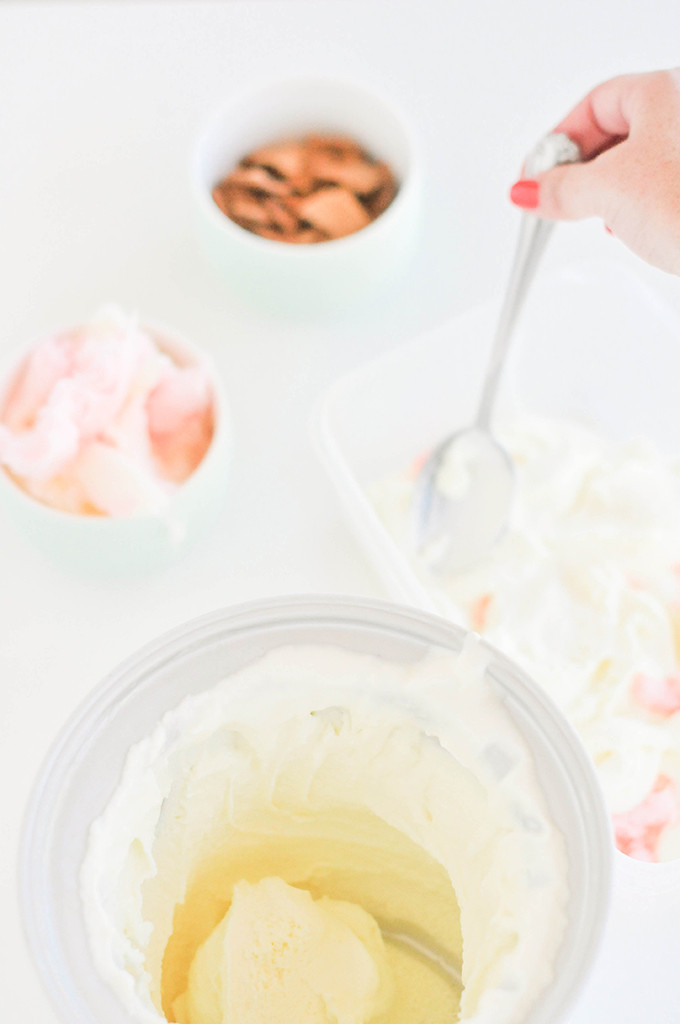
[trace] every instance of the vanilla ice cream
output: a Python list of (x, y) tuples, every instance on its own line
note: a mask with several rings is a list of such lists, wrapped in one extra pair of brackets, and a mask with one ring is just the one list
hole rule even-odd
[(530, 750), (485, 672), (488, 652), (471, 636), (459, 655), (434, 652), (404, 664), (328, 645), (284, 646), (273, 650), (166, 714), (153, 732), (130, 749), (122, 777), (105, 810), (92, 825), (81, 875), (82, 902), (95, 965), (138, 1024), (207, 1024), (291, 1022), (298, 1024), (449, 1024), (453, 1019), (481, 1024), (519, 1024), (554, 977), (554, 963), (565, 931), (569, 893), (566, 846), (549, 813)]
[(273, 876), (255, 883), (239, 882), (235, 884), (230, 909), (195, 955), (189, 972), (187, 991), (173, 1003), (173, 1018), (195, 1024), (247, 1021), (252, 1024), (309, 1022), (313, 1024), (347, 1024), (373, 1021), (389, 1007), (393, 993), (383, 940), (375, 920), (358, 905), (322, 896), (315, 901), (308, 891), (296, 888)]
[[(643, 440), (617, 444), (573, 422), (525, 415), (507, 423), (497, 434), (513, 458), (517, 473), (516, 499), (505, 535), (471, 568), (436, 577), (411, 554), (413, 569), (446, 615), (481, 634), (520, 664), (551, 695), (575, 725), (596, 766), (611, 809), (619, 849), (644, 860), (680, 857), (680, 835), (677, 792), (680, 778), (680, 465)], [(370, 492), (377, 511), (406, 554), (411, 548), (410, 520), (415, 467), (377, 482)]]
[(214, 413), (211, 386), (207, 370), (195, 355), (178, 354), (168, 340), (157, 336), (117, 309), (109, 307), (82, 326), (51, 335), (35, 346), (10, 378), (0, 399), (0, 467), (27, 493), (44, 504), (69, 513), (110, 516), (152, 515), (163, 509), (180, 484), (190, 476), (204, 457), (212, 439)]

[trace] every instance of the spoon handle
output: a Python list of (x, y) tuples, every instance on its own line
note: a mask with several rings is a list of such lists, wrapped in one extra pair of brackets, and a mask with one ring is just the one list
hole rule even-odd
[[(474, 424), (482, 430), (488, 430), (493, 406), (502, 370), (515, 324), (537, 267), (554, 224), (532, 214), (523, 214), (519, 237), (510, 275), (497, 326), (490, 359), (485, 378)], [(560, 164), (578, 162), (581, 157), (579, 147), (563, 133), (554, 133), (546, 136), (535, 148), (526, 161), (525, 170), (528, 175), (535, 175)]]
[(501, 373), (515, 324), (537, 267), (553, 227), (553, 223), (531, 215), (523, 214), (521, 228), (510, 276), (496, 330), (490, 359), (483, 386), (475, 422), (480, 429), (488, 429)]

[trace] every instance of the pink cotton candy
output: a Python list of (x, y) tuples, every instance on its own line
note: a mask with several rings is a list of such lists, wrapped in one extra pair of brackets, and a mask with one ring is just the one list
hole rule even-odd
[(664, 677), (639, 674), (633, 680), (632, 688), (633, 696), (640, 705), (653, 713), (662, 715), (669, 716), (680, 710), (680, 678), (676, 675), (668, 675)]
[(147, 400), (150, 434), (166, 434), (180, 431), (187, 419), (202, 413), (210, 402), (209, 385), (203, 370), (196, 366), (180, 367), (170, 365), (163, 374)]
[[(87, 441), (98, 436), (115, 420), (126, 399), (133, 374), (139, 363), (151, 350), (151, 341), (142, 337), (131, 337), (129, 333), (102, 332), (90, 337), (81, 331), (44, 342), (32, 352), (26, 364), (26, 372), (20, 373), (11, 390), (11, 398), (2, 419), (11, 430), (0, 437), (0, 460), (17, 475), (43, 481), (62, 472)], [(18, 418), (24, 429), (14, 426)]]
[(674, 781), (667, 776), (659, 775), (652, 790), (642, 802), (628, 812), (612, 815), (617, 848), (625, 854), (639, 860), (654, 862), (658, 861), (658, 844), (662, 832), (678, 818), (678, 798)]
[[(204, 371), (198, 366), (179, 367), (134, 320), (111, 310), (73, 331), (47, 339), (31, 352), (11, 382), (0, 416), (0, 462), (24, 489), (38, 499), (66, 510), (105, 515), (143, 514), (160, 505), (157, 498), (169, 495), (175, 484), (183, 482), (203, 459), (213, 435), (212, 389)], [(122, 500), (114, 499), (117, 487)], [(93, 494), (103, 500), (93, 502)]]
[(13, 431), (20, 431), (31, 427), (38, 411), (46, 401), (52, 389), (60, 378), (69, 374), (72, 362), (72, 344), (69, 338), (61, 336), (55, 336), (47, 339), (25, 359), (7, 393), (2, 414), (2, 421)]
[(80, 431), (70, 411), (70, 397), (59, 387), (59, 381), (50, 400), (37, 410), (33, 425), (30, 429), (14, 433), (0, 424), (0, 461), (17, 476), (30, 478), (42, 482), (60, 473), (70, 460), (76, 456), (80, 446)]
[(167, 485), (163, 486), (134, 461), (115, 448), (97, 441), (88, 444), (73, 466), (74, 477), (82, 489), (86, 501), (101, 513), (113, 517), (137, 514), (152, 514), (160, 512), (167, 499)]
[(214, 428), (212, 407), (208, 383), (204, 373), (199, 367), (178, 367), (170, 366), (149, 396), (147, 403), (150, 436), (154, 455), (167, 479), (178, 482), (187, 477), (198, 466), (209, 443)]

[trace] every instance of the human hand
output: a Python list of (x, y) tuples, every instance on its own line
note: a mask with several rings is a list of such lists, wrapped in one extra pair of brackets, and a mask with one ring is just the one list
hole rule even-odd
[(650, 263), (666, 271), (680, 275), (680, 73), (679, 69), (621, 76), (601, 84), (586, 96), (552, 131), (565, 133), (581, 147), (584, 163), (557, 166), (531, 180), (518, 181), (511, 189), (511, 200), (520, 207), (547, 219), (566, 220), (597, 216), (603, 219), (607, 228), (633, 251)]

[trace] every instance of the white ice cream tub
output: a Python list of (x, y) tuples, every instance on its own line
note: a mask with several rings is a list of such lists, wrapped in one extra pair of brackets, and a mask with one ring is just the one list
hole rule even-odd
[[(39, 775), (26, 815), (20, 862), (20, 894), (28, 942), (42, 979), (60, 1017), (71, 1024), (125, 1024), (131, 1017), (96, 971), (84, 921), (78, 880), (92, 821), (100, 816), (117, 787), (129, 748), (151, 732), (162, 716), (189, 695), (199, 694), (270, 651), (285, 645), (326, 645), (398, 663), (413, 663), (432, 652), (460, 652), (467, 633), (439, 617), (386, 603), (336, 597), (292, 597), (241, 606), (197, 619), (149, 644), (108, 676), (92, 693), (61, 732)], [(551, 701), (525, 674), (492, 648), (486, 648), (489, 660), (486, 676), (502, 709), (528, 750), (545, 808), (564, 841), (568, 893), (551, 983), (537, 995), (521, 1024), (558, 1024), (583, 986), (598, 946), (608, 910), (612, 857), (611, 835), (603, 800), (591, 765), (575, 733)]]

